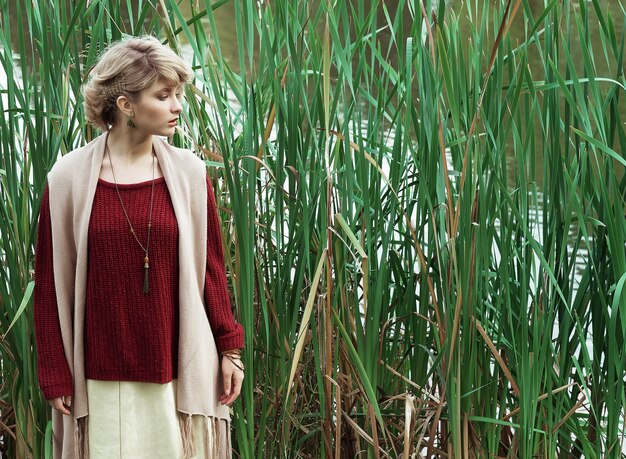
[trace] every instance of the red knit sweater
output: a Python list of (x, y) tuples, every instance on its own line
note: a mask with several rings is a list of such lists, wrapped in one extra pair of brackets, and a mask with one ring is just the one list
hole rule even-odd
[[(152, 225), (149, 248), (150, 262), (149, 276), (150, 292), (143, 294), (143, 251), (131, 233), (113, 184), (100, 179), (95, 194), (89, 227), (87, 287), (85, 326), (85, 372), (88, 379), (166, 383), (176, 378), (178, 347), (178, 233), (176, 217), (165, 181), (162, 177), (155, 180)], [(35, 262), (34, 316), (40, 386), (46, 399), (72, 394), (72, 377), (64, 354), (55, 292), (52, 255), (52, 230), (49, 209), (48, 188), (43, 195), (39, 220)], [(219, 352), (243, 347), (243, 329), (234, 319), (231, 311), (224, 266), (219, 222), (211, 185), (207, 178), (208, 199), (207, 244), (207, 265), (205, 281), (205, 302), (207, 315)], [(151, 181), (118, 185), (122, 200), (139, 241), (145, 246), (150, 205)]]

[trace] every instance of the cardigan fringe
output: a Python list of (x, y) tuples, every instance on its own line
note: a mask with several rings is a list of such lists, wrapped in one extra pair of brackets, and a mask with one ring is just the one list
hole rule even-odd
[[(224, 457), (230, 457), (232, 449), (230, 431), (230, 424), (229, 420), (208, 416), (202, 416), (203, 420), (203, 432), (204, 454), (205, 459), (220, 459)], [(193, 415), (179, 412), (179, 423), (183, 447), (183, 455), (184, 459), (190, 459), (197, 454), (193, 423)]]
[(184, 459), (190, 459), (195, 453), (195, 446), (194, 441), (192, 416), (184, 413), (179, 413), (179, 423), (181, 431), (181, 435), (183, 447)]
[(209, 451), (213, 451), (214, 441), (214, 437), (211, 426), (213, 423), (210, 422), (209, 418), (205, 418), (203, 424), (204, 441), (205, 459), (209, 459)]
[(74, 420), (74, 439), (75, 457), (81, 459), (89, 459), (89, 437), (87, 417), (85, 416)]

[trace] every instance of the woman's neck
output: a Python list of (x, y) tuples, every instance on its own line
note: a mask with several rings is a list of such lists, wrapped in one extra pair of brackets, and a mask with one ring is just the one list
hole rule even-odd
[(143, 159), (152, 155), (152, 148), (153, 136), (144, 134), (142, 132), (123, 127), (114, 127), (108, 132), (107, 145), (109, 153), (113, 155), (120, 160), (128, 163), (132, 163)]

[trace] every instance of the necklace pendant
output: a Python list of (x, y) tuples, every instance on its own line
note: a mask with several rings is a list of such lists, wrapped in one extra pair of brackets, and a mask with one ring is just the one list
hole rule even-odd
[(144, 274), (143, 293), (145, 294), (149, 293), (150, 290), (149, 285), (149, 260), (148, 256), (144, 256)]
[[(112, 159), (108, 148), (108, 144), (105, 140), (105, 154), (108, 156), (118, 198), (123, 212), (130, 229), (132, 235), (145, 254), (144, 261), (144, 272), (143, 293), (146, 294), (150, 292), (149, 283), (149, 261), (148, 252), (152, 222), (152, 217), (154, 197), (155, 173), (155, 164), (156, 154), (153, 146), (152, 153), (152, 182), (150, 198), (150, 209), (147, 233), (146, 246), (144, 247), (139, 240), (130, 220), (121, 197), (115, 176)], [(107, 133), (107, 141), (108, 137), (109, 133)]]

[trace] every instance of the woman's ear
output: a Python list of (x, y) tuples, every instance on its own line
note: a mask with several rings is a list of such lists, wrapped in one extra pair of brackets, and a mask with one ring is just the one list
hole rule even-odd
[(133, 117), (133, 105), (129, 98), (124, 95), (119, 95), (116, 101), (116, 105), (119, 111), (123, 114), (128, 117)]

